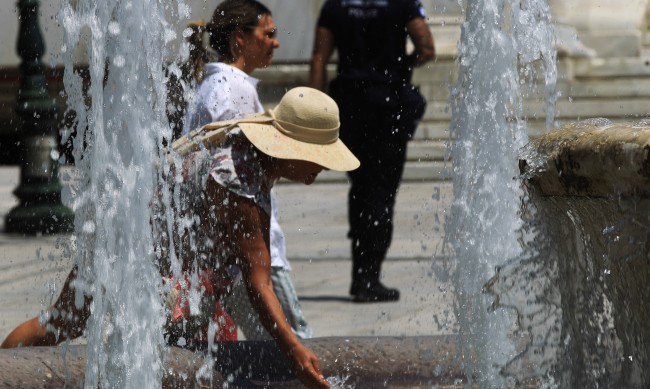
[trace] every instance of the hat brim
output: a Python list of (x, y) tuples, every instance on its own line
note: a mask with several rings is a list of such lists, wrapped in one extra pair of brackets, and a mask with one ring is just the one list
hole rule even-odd
[(270, 123), (239, 123), (238, 126), (242, 131), (248, 140), (257, 148), (264, 153), (270, 156), (281, 159), (289, 159), (302, 160), (312, 162), (331, 170), (340, 171), (348, 171), (356, 169), (360, 166), (360, 162), (339, 138), (335, 142), (328, 144), (315, 144), (298, 141), (282, 133), (278, 130)]

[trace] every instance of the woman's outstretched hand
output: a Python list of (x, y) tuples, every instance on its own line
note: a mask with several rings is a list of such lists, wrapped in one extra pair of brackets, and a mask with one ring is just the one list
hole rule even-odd
[(327, 389), (331, 387), (325, 379), (321, 372), (318, 360), (315, 354), (311, 350), (301, 345), (296, 347), (292, 351), (292, 356), (295, 363), (295, 371), (298, 378), (307, 388)]

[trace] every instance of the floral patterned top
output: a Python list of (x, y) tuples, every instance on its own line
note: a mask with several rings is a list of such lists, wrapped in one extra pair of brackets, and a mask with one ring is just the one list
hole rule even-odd
[(233, 193), (252, 200), (269, 215), (271, 215), (271, 196), (270, 192), (273, 182), (267, 179), (266, 172), (259, 160), (258, 151), (245, 137), (239, 128), (235, 127), (230, 131), (225, 140), (217, 149), (195, 151), (183, 160), (182, 174), (186, 196), (190, 199), (204, 199), (203, 194), (207, 186), (208, 179), (212, 179)]

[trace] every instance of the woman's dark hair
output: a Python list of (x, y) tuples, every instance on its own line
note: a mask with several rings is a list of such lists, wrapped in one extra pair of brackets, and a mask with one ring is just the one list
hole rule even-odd
[(266, 15), (271, 15), (270, 11), (266, 6), (255, 0), (225, 0), (217, 6), (209, 23), (193, 22), (187, 26), (193, 30), (188, 39), (190, 46), (189, 62), (192, 66), (194, 78), (200, 82), (203, 77), (203, 67), (209, 60), (209, 55), (203, 42), (204, 32), (208, 33), (210, 46), (218, 55), (220, 61), (231, 63), (237, 60), (234, 45), (234, 33), (239, 29), (249, 32), (245, 27), (257, 26), (260, 19)]

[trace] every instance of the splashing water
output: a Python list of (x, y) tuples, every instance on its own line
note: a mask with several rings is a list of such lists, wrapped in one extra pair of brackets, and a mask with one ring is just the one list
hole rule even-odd
[(350, 376), (346, 376), (337, 376), (329, 377), (325, 380), (330, 384), (331, 389), (353, 389), (354, 387), (353, 385), (345, 383), (349, 380)]
[[(517, 313), (519, 331), (527, 340), (525, 349), (504, 367), (503, 372), (521, 380), (532, 379), (545, 388), (646, 388), (650, 382), (650, 374), (647, 369), (650, 354), (648, 344), (648, 314), (645, 308), (650, 294), (648, 286), (647, 239), (650, 228), (647, 196), (626, 193), (625, 185), (635, 181), (625, 171), (642, 172), (629, 156), (626, 163), (621, 163), (620, 154), (611, 150), (598, 154), (598, 150), (592, 149), (599, 164), (617, 155), (614, 172), (599, 170), (597, 174), (605, 180), (621, 180), (610, 184), (611, 195), (551, 195), (534, 182), (542, 177), (556, 176), (562, 148), (576, 140), (584, 142), (597, 134), (629, 134), (640, 136), (648, 131), (647, 122), (615, 124), (606, 119), (598, 118), (570, 124), (530, 144), (522, 158), (531, 177), (526, 186), (526, 196), (522, 201), (522, 241), (524, 249), (521, 255), (502, 265), (486, 287), (495, 295), (495, 305)], [(624, 148), (632, 155), (635, 148), (643, 149), (642, 145), (620, 141), (611, 143)], [(583, 166), (588, 166), (588, 157), (581, 157), (576, 160)], [(562, 179), (572, 176), (567, 169), (563, 169)]]
[[(75, 233), (79, 274), (78, 288), (93, 297), (92, 313), (87, 328), (88, 341), (86, 387), (161, 387), (164, 312), (159, 297), (162, 287), (159, 272), (154, 263), (154, 247), (150, 222), (150, 202), (161, 181), (155, 172), (166, 172), (157, 166), (164, 139), (172, 139), (165, 111), (167, 79), (163, 70), (166, 44), (177, 38), (171, 27), (188, 14), (184, 2), (165, 4), (155, 0), (123, 1), (62, 0), (60, 23), (65, 27), (64, 80), (70, 110), (76, 112), (75, 159), (82, 185), (74, 204), (76, 214)], [(465, 355), (474, 351), (479, 355), (477, 369), (486, 387), (504, 387), (495, 367), (502, 367), (515, 350), (510, 341), (510, 318), (488, 311), (488, 297), (481, 294), (482, 286), (497, 265), (517, 255), (519, 249), (514, 234), (520, 223), (516, 216), (519, 192), (516, 177), (516, 152), (526, 141), (526, 129), (523, 121), (518, 66), (533, 68), (532, 64), (541, 58), (546, 66), (545, 89), (550, 97), (547, 112), (547, 126), (552, 125), (555, 76), (555, 54), (549, 46), (553, 40), (548, 18), (548, 7), (544, 1), (469, 0), (460, 49), (460, 75), (458, 83), (452, 89), (452, 132), (456, 140), (453, 151), (455, 200), (452, 208), (453, 220), (447, 225), (447, 236), (458, 261), (455, 283), (458, 296), (457, 310)], [(89, 55), (90, 106), (86, 104), (81, 75), (74, 70), (74, 55), (78, 46), (84, 46)], [(81, 39), (84, 29), (90, 33), (87, 42)], [(163, 197), (169, 196), (168, 188), (162, 187)], [(342, 378), (336, 384), (344, 387), (346, 379)], [(173, 259), (172, 267), (178, 271), (179, 265)], [(78, 294), (78, 305), (82, 304), (82, 295)]]
[(547, 102), (546, 128), (553, 124), (556, 74), (553, 30), (550, 24), (548, 4), (542, 0), (468, 0), (459, 49), (459, 80), (451, 89), (450, 103), (452, 111), (451, 133), (454, 139), (451, 152), (453, 163), (454, 197), (450, 220), (446, 225), (446, 247), (452, 250), (455, 261), (454, 283), (456, 294), (455, 310), (458, 319), (462, 355), (476, 355), (475, 363), (468, 360), (466, 372), (471, 385), (474, 371), (483, 388), (502, 388), (506, 385), (499, 371), (516, 353), (512, 335), (514, 320), (507, 312), (490, 310), (490, 297), (483, 293), (483, 286), (497, 266), (518, 255), (522, 251), (516, 235), (521, 225), (518, 215), (521, 193), (517, 167), (517, 152), (527, 141), (527, 130), (523, 115), (523, 98), (520, 86), (528, 79), (533, 83), (535, 67), (541, 62), (545, 71), (544, 86)]
[[(164, 139), (171, 139), (171, 131), (165, 112), (167, 79), (163, 70), (167, 44), (177, 38), (171, 27), (187, 13), (183, 2), (101, 0), (63, 0), (58, 18), (65, 29), (64, 61), (65, 65), (64, 81), (70, 110), (76, 113), (76, 126), (78, 133), (74, 141), (74, 155), (80, 181), (79, 193), (74, 200), (75, 214), (76, 265), (80, 271), (76, 289), (94, 297), (86, 333), (88, 341), (85, 387), (160, 388), (163, 373), (161, 355), (164, 343), (161, 329), (164, 321), (163, 309), (159, 295), (162, 289), (160, 274), (154, 263), (154, 253), (150, 220), (150, 202), (158, 186), (157, 166)], [(87, 50), (89, 85), (87, 96), (92, 102), (88, 106), (83, 90), (82, 76), (74, 67), (74, 55), (77, 48)], [(76, 304), (80, 307), (84, 299), (78, 291)]]

